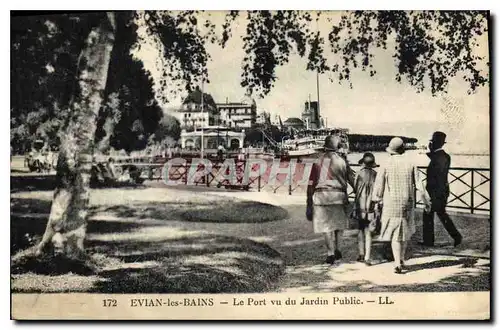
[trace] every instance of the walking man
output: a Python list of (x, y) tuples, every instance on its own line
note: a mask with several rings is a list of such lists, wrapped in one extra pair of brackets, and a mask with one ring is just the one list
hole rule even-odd
[(445, 143), (446, 137), (445, 133), (438, 131), (433, 133), (432, 139), (429, 143), (429, 148), (430, 152), (426, 154), (431, 159), (427, 169), (427, 184), (426, 189), (431, 200), (431, 209), (424, 211), (423, 220), (423, 245), (428, 246), (434, 246), (434, 214), (436, 213), (449, 234), (454, 240), (454, 247), (458, 246), (462, 241), (462, 236), (456, 228), (445, 209), (450, 192), (449, 190), (448, 175), (451, 159), (449, 155), (442, 149)]

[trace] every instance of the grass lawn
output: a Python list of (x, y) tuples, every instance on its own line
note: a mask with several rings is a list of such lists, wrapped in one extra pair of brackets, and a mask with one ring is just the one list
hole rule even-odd
[[(94, 190), (91, 195), (91, 218), (88, 224), (86, 246), (89, 258), (85, 264), (69, 264), (66, 260), (25, 258), (12, 265), (12, 292), (79, 292), (136, 293), (142, 292), (169, 293), (262, 292), (272, 290), (285, 268), (279, 253), (263, 243), (240, 237), (210, 232), (188, 224), (207, 223), (238, 226), (238, 224), (268, 222), (288, 217), (286, 210), (276, 206), (232, 198), (222, 198), (208, 194), (149, 188), (118, 188)], [(16, 253), (35, 244), (43, 234), (50, 209), (52, 192), (48, 190), (19, 190), (11, 195), (11, 254)]]

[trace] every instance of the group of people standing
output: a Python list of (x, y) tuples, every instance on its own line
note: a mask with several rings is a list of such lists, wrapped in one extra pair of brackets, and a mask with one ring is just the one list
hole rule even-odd
[[(449, 194), (448, 173), (450, 165), (450, 157), (443, 149), (447, 134), (435, 131), (429, 143), (429, 154), (430, 161), (427, 171), (427, 183), (425, 187), (419, 176), (417, 168), (405, 154), (404, 141), (398, 137), (393, 138), (386, 149), (390, 156), (388, 161), (376, 171), (377, 164), (373, 154), (366, 152), (360, 162), (362, 169), (356, 174), (351, 170), (347, 161), (339, 153), (340, 139), (336, 136), (328, 136), (325, 141), (324, 152), (312, 169), (307, 195), (306, 217), (313, 223), (314, 232), (324, 234), (328, 253), (326, 263), (333, 264), (343, 257), (338, 245), (342, 231), (347, 229), (351, 218), (355, 219), (359, 230), (358, 241), (359, 258), (356, 260), (372, 266), (371, 254), (372, 236), (377, 233), (379, 241), (390, 242), (392, 256), (386, 254), (386, 259), (395, 263), (394, 272), (399, 275), (405, 272), (405, 266), (407, 243), (416, 232), (415, 215), (415, 199), (418, 195), (425, 205), (423, 220), (423, 246), (434, 246), (434, 214), (436, 213), (454, 241), (454, 246), (461, 244), (462, 238), (445, 210)], [(347, 186), (351, 185), (356, 194), (353, 213), (347, 213), (348, 198)]]

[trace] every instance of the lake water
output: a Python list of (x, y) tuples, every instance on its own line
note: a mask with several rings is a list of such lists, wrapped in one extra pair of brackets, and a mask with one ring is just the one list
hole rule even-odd
[[(490, 207), (490, 155), (473, 155), (451, 154), (451, 168), (448, 179), (450, 186), (451, 194), (448, 200), (448, 207), (461, 211), (469, 212), (474, 208), (474, 213), (479, 213), (488, 214)], [(293, 194), (306, 194), (307, 185), (299, 184), (303, 178), (304, 172), (303, 164), (298, 164), (293, 175), (293, 179), (291, 187), (285, 182), (286, 178), (286, 174), (278, 174), (274, 182), (270, 183), (271, 166), (268, 167), (261, 181), (261, 190), (277, 193), (289, 193), (290, 188)], [(430, 161), (427, 155), (420, 150), (407, 151), (406, 156), (418, 166), (426, 167)], [(385, 152), (376, 152), (374, 155), (378, 164), (383, 165), (387, 162), (390, 155)], [(354, 165), (356, 165), (364, 153), (353, 153), (348, 155), (348, 162)], [(425, 169), (420, 171), (421, 178), (425, 177)], [(357, 171), (359, 167), (353, 166), (353, 170)], [(474, 171), (466, 170), (471, 167)], [(349, 186), (348, 191), (353, 191)]]
[[(451, 195), (448, 201), (448, 207), (454, 208), (468, 213), (473, 205), (475, 213), (488, 214), (490, 207), (490, 170), (490, 155), (474, 155), (450, 154), (451, 158), (451, 170), (449, 176)], [(426, 167), (430, 161), (427, 155), (420, 150), (407, 151), (407, 155), (416, 165)], [(377, 164), (383, 165), (388, 160), (389, 154), (384, 152), (374, 153)], [(363, 153), (354, 153), (347, 156), (350, 164), (357, 164), (362, 157)], [(478, 170), (472, 172), (467, 170), (457, 169), (458, 168), (474, 168)], [(471, 191), (471, 187), (474, 187), (474, 192)], [(422, 173), (426, 173), (424, 169)], [(484, 171), (479, 170), (484, 168)]]
[[(470, 155), (454, 154), (450, 154), (451, 158), (451, 167), (466, 167), (479, 168), (490, 169), (490, 155)], [(407, 156), (418, 166), (427, 166), (429, 163), (429, 159), (423, 150), (411, 150), (407, 152)], [(375, 152), (374, 154), (377, 164), (383, 165), (387, 160), (390, 155), (385, 152)], [(353, 153), (348, 155), (348, 160), (350, 164), (358, 164), (358, 162), (362, 157), (364, 153)]]

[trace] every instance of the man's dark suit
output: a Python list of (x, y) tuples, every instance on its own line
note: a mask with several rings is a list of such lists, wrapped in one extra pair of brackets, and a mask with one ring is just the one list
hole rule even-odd
[(424, 212), (423, 221), (423, 244), (429, 246), (434, 246), (434, 213), (436, 213), (451, 237), (457, 242), (461, 239), (461, 235), (456, 228), (445, 209), (450, 192), (449, 190), (448, 175), (451, 160), (449, 155), (443, 150), (441, 149), (427, 154), (430, 159), (430, 162), (427, 169), (427, 184), (426, 188), (430, 196), (432, 205), (430, 213)]

